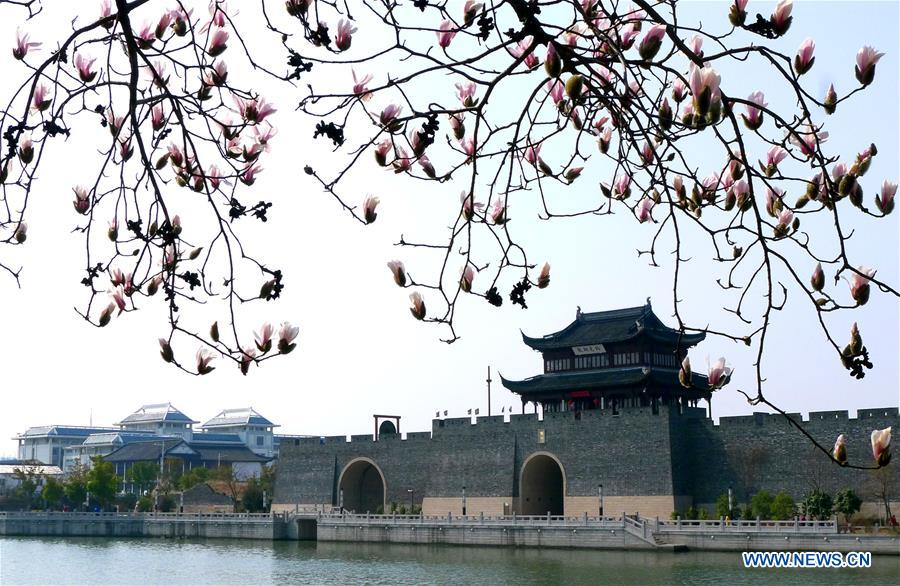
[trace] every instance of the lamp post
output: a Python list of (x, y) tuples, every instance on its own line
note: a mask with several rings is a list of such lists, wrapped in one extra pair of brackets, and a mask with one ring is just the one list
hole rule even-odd
[(730, 485), (728, 488), (728, 514), (729, 516), (733, 516), (733, 497), (732, 488)]
[(410, 488), (411, 489), (407, 489), (408, 495), (409, 493), (410, 503), (410, 514), (413, 514), (414, 500), (414, 489)]
[(599, 515), (602, 521), (604, 509), (603, 498), (603, 486), (601, 482), (598, 486), (598, 491), (599, 511)]
[(466, 493), (466, 488), (464, 485), (462, 488), (462, 516), (466, 516), (467, 512)]
[(340, 487), (339, 494), (339, 509), (343, 514), (344, 504), (344, 489)]

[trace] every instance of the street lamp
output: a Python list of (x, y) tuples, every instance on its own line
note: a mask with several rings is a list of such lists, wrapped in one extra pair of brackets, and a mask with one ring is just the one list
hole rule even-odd
[(728, 488), (728, 512), (729, 516), (733, 516), (732, 511), (733, 513), (733, 507), (732, 488), (730, 485)]
[(462, 488), (462, 516), (466, 516), (467, 512), (466, 499), (466, 488), (464, 485)]
[(599, 515), (602, 521), (604, 509), (603, 500), (603, 487), (602, 483), (598, 485), (598, 489), (599, 511)]
[(414, 500), (414, 489), (410, 488), (411, 489), (407, 489), (408, 495), (409, 493), (410, 503), (410, 514), (413, 514)]

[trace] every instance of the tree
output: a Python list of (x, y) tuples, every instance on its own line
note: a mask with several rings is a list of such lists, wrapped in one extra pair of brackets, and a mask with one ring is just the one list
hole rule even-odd
[(834, 507), (835, 511), (844, 515), (846, 525), (850, 523), (850, 517), (859, 511), (863, 502), (858, 495), (849, 488), (845, 489), (837, 493), (834, 498)]
[(64, 484), (55, 478), (56, 477), (49, 476), (45, 478), (43, 488), (41, 492), (41, 496), (46, 506), (51, 509), (54, 509), (59, 507), (64, 496)]
[(64, 491), (67, 502), (74, 508), (79, 508), (85, 505), (87, 497), (87, 492), (88, 472), (85, 466), (78, 465), (70, 471), (65, 480), (64, 485)]
[(13, 499), (17, 502), (20, 507), (26, 510), (30, 510), (33, 506), (35, 497), (38, 493), (38, 487), (41, 481), (42, 475), (36, 471), (33, 467), (25, 467), (23, 468), (15, 468), (13, 471), (13, 478), (17, 483), (12, 492)]
[(793, 498), (784, 491), (779, 491), (773, 499), (771, 507), (771, 515), (774, 520), (787, 520), (792, 518), (795, 514), (796, 507)]
[(197, 467), (185, 472), (178, 480), (178, 486), (182, 491), (187, 490), (198, 484), (205, 482), (211, 478), (211, 473), (209, 469), (201, 467)]
[[(752, 405), (768, 405), (804, 434), (803, 423), (774, 405), (764, 373), (772, 321), (781, 309), (809, 309), (833, 358), (858, 379), (874, 366), (857, 326), (844, 333), (830, 316), (866, 305), (872, 292), (899, 298), (898, 285), (868, 267), (847, 244), (854, 226), (870, 226), (892, 213), (897, 183), (870, 178), (878, 146), (828, 144), (827, 116), (853, 116), (852, 99), (873, 89), (880, 53), (870, 46), (859, 48), (855, 69), (834, 70), (837, 82), (824, 93), (803, 78), (815, 63), (813, 39), (786, 47), (785, 32), (807, 25), (791, 17), (791, 0), (781, 0), (772, 14), (749, 16), (743, 0), (699, 20), (685, 17), (684, 3), (637, 0), (630, 6), (606, 0), (487, 0), (458, 6), (436, 2), (363, 2), (365, 9), (351, 15), (347, 4), (288, 0), (284, 10), (259, 10), (263, 28), (242, 32), (223, 1), (172, 10), (160, 0), (116, 0), (97, 14), (84, 14), (48, 55), (22, 32), (12, 56), (22, 65), (9, 75), (10, 97), (1, 110), (7, 148), (0, 161), (5, 202), (0, 221), (0, 243), (8, 249), (26, 245), (40, 171), (59, 159), (49, 145), (86, 142), (100, 153), (94, 170), (82, 169), (73, 182), (75, 230), (84, 240), (81, 317), (96, 328), (153, 303), (164, 305), (167, 334), (159, 340), (162, 360), (190, 374), (208, 374), (217, 356), (247, 373), (252, 365), (292, 351), (298, 330), (292, 325), (248, 327), (240, 308), (280, 299), (288, 281), (279, 269), (255, 258), (241, 238), (249, 221), (266, 222), (273, 204), (251, 194), (274, 135), (274, 107), (253, 89), (261, 79), (299, 86), (299, 115), (314, 128), (312, 139), (333, 146), (336, 154), (321, 168), (303, 167), (307, 181), (322, 188), (351, 219), (365, 226), (377, 221), (379, 196), (358, 194), (353, 181), (380, 169), (404, 180), (456, 185), (461, 191), (458, 203), (429, 206), (428, 219), (397, 238), (404, 256), (424, 258), (414, 277), (400, 259), (389, 264), (396, 285), (409, 289), (412, 317), (439, 326), (447, 343), (458, 339), (456, 312), (470, 301), (527, 306), (535, 292), (550, 285), (550, 264), (535, 259), (534, 245), (518, 229), (517, 219), (624, 216), (646, 235), (639, 257), (671, 274), (674, 313), (680, 332), (702, 332), (753, 347), (754, 388), (740, 391)], [(682, 295), (687, 273), (701, 257), (717, 270), (692, 271), (709, 277), (709, 291), (721, 293), (730, 326), (709, 327), (708, 306), (691, 316)], [(262, 63), (249, 31), (282, 50), (288, 66)], [(732, 369), (723, 358), (708, 368), (707, 390), (719, 390), (730, 381)], [(600, 183), (600, 192), (579, 202), (559, 194), (567, 186)], [(805, 435), (821, 451), (842, 465), (871, 468), (886, 464), (847, 463), (831, 455), (831, 446)], [(3, 258), (0, 267), (18, 284), (22, 269)], [(733, 80), (759, 79), (760, 88), (748, 95)], [(33, 2), (16, 2), (24, 18), (34, 16)], [(439, 238), (425, 231), (426, 225), (448, 227)], [(90, 122), (105, 129), (93, 135), (84, 132)], [(455, 97), (441, 92), (455, 83)]]
[(159, 476), (159, 465), (153, 462), (135, 462), (126, 473), (125, 478), (126, 482), (132, 484), (137, 485), (139, 491), (142, 495), (144, 490), (152, 486), (157, 480)]
[(262, 483), (256, 478), (249, 478), (245, 485), (241, 501), (244, 511), (251, 513), (265, 512)]
[(774, 502), (772, 495), (766, 491), (760, 491), (753, 496), (750, 503), (753, 514), (761, 519), (772, 519), (772, 509)]
[(740, 512), (740, 508), (736, 502), (732, 502), (732, 506), (729, 508), (729, 499), (727, 493), (723, 493), (718, 498), (716, 502), (716, 513), (717, 517), (728, 517), (732, 519), (737, 519), (741, 517)]
[(92, 457), (92, 466), (90, 470), (87, 474), (87, 489), (93, 499), (104, 509), (108, 508), (115, 499), (121, 480), (115, 473), (113, 464), (104, 460), (99, 456)]
[(892, 518), (891, 502), (895, 497), (897, 489), (895, 477), (888, 469), (883, 468), (869, 472), (870, 476), (867, 484), (869, 494), (875, 499), (883, 505), (884, 520), (886, 523)]
[(222, 483), (227, 491), (227, 493), (232, 499), (235, 513), (241, 500), (240, 495), (242, 484), (235, 474), (233, 467), (229, 465), (220, 466), (212, 470), (209, 479)]
[(833, 504), (831, 496), (827, 493), (819, 490), (813, 490), (805, 496), (801, 504), (801, 509), (806, 516), (811, 519), (826, 520), (832, 516)]

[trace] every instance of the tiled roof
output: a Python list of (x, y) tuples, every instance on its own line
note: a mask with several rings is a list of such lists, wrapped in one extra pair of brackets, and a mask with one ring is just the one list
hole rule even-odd
[[(590, 370), (565, 371), (543, 374), (519, 381), (509, 380), (501, 377), (502, 384), (511, 391), (520, 394), (525, 394), (607, 388), (633, 385), (649, 381), (671, 386), (680, 385), (678, 378), (678, 369), (656, 368), (638, 367), (605, 368)], [(700, 391), (706, 391), (708, 384), (707, 376), (693, 373), (693, 386)]]
[(191, 443), (212, 442), (222, 443), (222, 442), (243, 444), (243, 442), (237, 434), (203, 432), (201, 433), (193, 433)]
[(63, 475), (62, 469), (57, 466), (49, 465), (10, 464), (0, 464), (0, 474), (4, 475), (8, 474), (10, 475), (15, 474), (16, 470), (20, 470), (37, 474), (41, 474), (47, 476), (59, 476)]
[(578, 346), (620, 342), (635, 338), (642, 334), (660, 342), (673, 344), (679, 340), (682, 346), (692, 346), (705, 339), (705, 333), (681, 333), (664, 325), (653, 312), (649, 303), (643, 306), (599, 312), (586, 313), (578, 312), (575, 320), (565, 328), (555, 333), (533, 338), (522, 333), (523, 341), (533, 349), (541, 351)]
[(276, 426), (272, 422), (255, 411), (251, 406), (247, 408), (227, 409), (222, 411), (214, 417), (202, 425), (203, 428), (223, 427), (247, 425)]
[(200, 459), (205, 461), (226, 463), (237, 462), (268, 462), (269, 459), (258, 455), (242, 444), (236, 445), (229, 443), (196, 443), (192, 442), (188, 445), (194, 450), (199, 453)]
[(99, 433), (111, 431), (117, 431), (113, 428), (97, 427), (87, 427), (56, 425), (50, 425), (48, 426), (41, 426), (31, 427), (15, 439), (31, 437), (43, 437), (47, 436), (68, 437), (86, 437), (94, 433)]
[(136, 442), (159, 441), (165, 438), (176, 439), (181, 439), (174, 436), (163, 436), (147, 432), (120, 430), (114, 432), (100, 433), (92, 434), (86, 438), (82, 445), (123, 445)]
[(135, 423), (154, 422), (171, 422), (198, 423), (187, 416), (170, 403), (157, 404), (145, 405), (121, 421), (119, 425)]
[(166, 453), (169, 453), (173, 448), (185, 443), (179, 438), (175, 440), (158, 437), (157, 441), (139, 442), (127, 444), (116, 450), (104, 457), (104, 461), (115, 462), (155, 461), (159, 460), (163, 443), (165, 443)]

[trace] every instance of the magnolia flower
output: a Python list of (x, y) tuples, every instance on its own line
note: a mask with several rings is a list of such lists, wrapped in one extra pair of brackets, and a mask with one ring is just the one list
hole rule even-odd
[(689, 83), (693, 98), (693, 107), (695, 112), (700, 116), (705, 116), (709, 109), (720, 102), (721, 97), (719, 85), (722, 79), (715, 70), (709, 66), (700, 67), (692, 66), (689, 78)]
[(263, 122), (268, 116), (278, 111), (270, 104), (264, 98), (260, 97), (248, 100), (243, 100), (235, 95), (235, 101), (241, 115), (245, 121), (251, 124)]
[(363, 214), (366, 224), (371, 224), (376, 220), (377, 216), (376, 209), (380, 201), (380, 199), (376, 196), (370, 195), (364, 200), (363, 209)]
[(643, 223), (649, 220), (652, 220), (651, 211), (655, 203), (651, 198), (644, 196), (637, 205), (636, 215), (640, 223)]
[(493, 205), (491, 210), (490, 215), (494, 223), (500, 225), (505, 224), (508, 220), (506, 213), (506, 206), (504, 202), (499, 198)]
[(73, 61), (82, 82), (89, 83), (94, 80), (97, 74), (92, 68), (97, 58), (88, 58), (80, 54), (76, 54)]
[(743, 25), (746, 18), (746, 6), (749, 0), (734, 0), (729, 11), (729, 19), (732, 25), (736, 27)]
[(541, 142), (540, 143), (532, 145), (530, 143), (528, 147), (526, 147), (524, 157), (526, 161), (533, 165), (537, 165), (537, 163), (540, 159)]
[(461, 191), (460, 198), (462, 204), (462, 208), (461, 212), (463, 216), (466, 220), (471, 220), (474, 214), (474, 209), (473, 196), (465, 191)]
[(249, 186), (255, 183), (256, 177), (257, 174), (263, 171), (262, 167), (256, 164), (251, 164), (246, 167), (241, 172), (239, 176), (239, 180), (244, 184)]
[(702, 47), (703, 43), (703, 38), (698, 35), (694, 35), (690, 40), (688, 44), (692, 52), (695, 56), (702, 57), (703, 55)]
[(352, 41), (352, 34), (356, 32), (357, 28), (352, 25), (351, 21), (343, 19), (340, 19), (337, 26), (337, 30), (335, 36), (335, 44), (339, 51), (344, 51), (350, 48)]
[(39, 111), (45, 111), (50, 106), (52, 99), (47, 95), (48, 91), (46, 87), (42, 84), (39, 84), (35, 87), (32, 99), (32, 109)]
[(766, 210), (769, 215), (776, 218), (782, 207), (782, 199), (783, 191), (779, 188), (775, 188), (767, 187), (765, 202), (766, 202)]
[(564, 178), (570, 183), (576, 180), (581, 174), (584, 168), (585, 167), (572, 167), (567, 170), (564, 174)]
[(512, 55), (517, 58), (525, 54), (524, 61), (525, 65), (530, 69), (534, 69), (538, 64), (538, 59), (531, 49), (532, 49), (533, 36), (529, 35), (520, 40), (517, 45), (509, 50)]
[(806, 38), (800, 46), (794, 60), (794, 69), (798, 75), (802, 75), (809, 71), (811, 68), (815, 59), (813, 55), (815, 48), (815, 41), (811, 38)]
[(540, 271), (537, 282), (537, 286), (541, 289), (545, 288), (549, 285), (550, 281), (550, 266), (549, 262), (545, 262)]
[(382, 111), (379, 117), (379, 120), (382, 126), (387, 127), (392, 126), (398, 116), (402, 110), (402, 106), (394, 104), (388, 104)]
[(358, 78), (355, 70), (351, 69), (354, 84), (352, 90), (353, 94), (364, 100), (368, 100), (371, 98), (371, 94), (366, 85), (373, 79), (373, 74), (366, 74)]
[(829, 134), (828, 132), (817, 132), (810, 124), (806, 124), (806, 132), (797, 131), (790, 134), (790, 141), (794, 144), (799, 147), (801, 151), (805, 156), (810, 157), (816, 151), (817, 145), (827, 141)]
[(878, 52), (870, 46), (864, 46), (858, 52), (856, 58), (856, 65), (855, 72), (857, 80), (864, 86), (871, 84), (874, 78), (875, 68), (876, 64), (884, 54)]
[(267, 124), (265, 127), (255, 126), (253, 128), (254, 138), (257, 144), (262, 146), (267, 153), (269, 149), (269, 144), (277, 133), (277, 129)]
[(471, 158), (475, 154), (477, 147), (474, 137), (469, 136), (465, 138), (461, 143), (462, 150), (466, 154)]
[(256, 350), (253, 348), (242, 348), (241, 351), (240, 365), (240, 369), (243, 375), (245, 375), (248, 373), (250, 365), (254, 361), (256, 354)]
[(424, 318), (426, 310), (425, 304), (420, 293), (418, 292), (413, 292), (410, 296), (411, 305), (410, 310), (412, 314), (416, 319), (421, 320)]
[(226, 30), (219, 28), (212, 33), (207, 49), (207, 53), (212, 57), (216, 57), (222, 54), (227, 48), (227, 42), (229, 38), (229, 34)]
[(840, 434), (837, 438), (833, 448), (832, 455), (835, 460), (841, 465), (846, 464), (847, 460), (847, 450), (846, 450), (844, 434)]
[(305, 14), (307, 12), (312, 0), (286, 0), (285, 5), (288, 14), (294, 17), (298, 17)]
[(641, 59), (650, 60), (654, 58), (660, 49), (662, 40), (666, 33), (666, 26), (662, 24), (655, 24), (648, 29), (638, 48)]
[(392, 164), (395, 173), (402, 173), (408, 171), (413, 163), (413, 159), (409, 157), (407, 151), (401, 146), (397, 148), (397, 155)]
[(277, 346), (278, 349), (281, 354), (286, 354), (291, 352), (296, 346), (294, 342), (299, 333), (299, 327), (290, 325), (290, 322), (282, 322), (279, 332), (279, 340)]
[(859, 266), (856, 272), (853, 272), (850, 278), (850, 284), (851, 296), (860, 306), (866, 304), (869, 298), (870, 292), (870, 281), (874, 276), (877, 271), (863, 266)]
[(471, 23), (477, 15), (483, 8), (483, 4), (474, 0), (466, 0), (463, 9), (464, 21), (466, 25), (471, 24)]
[(75, 194), (75, 200), (73, 200), (73, 205), (76, 211), (80, 214), (85, 214), (88, 210), (90, 205), (88, 193), (85, 188), (79, 186), (72, 189)]
[(777, 145), (773, 145), (767, 152), (767, 158), (765, 168), (764, 170), (767, 176), (772, 177), (777, 170), (778, 164), (788, 156), (788, 153), (781, 147)]
[(433, 179), (436, 177), (436, 172), (433, 165), (430, 161), (427, 155), (422, 154), (417, 161), (421, 167), (426, 176)]
[(460, 112), (455, 114), (449, 114), (449, 120), (450, 126), (455, 138), (458, 140), (462, 139), (465, 133), (465, 128), (464, 124), (465, 114)]
[(21, 30), (17, 30), (16, 39), (16, 45), (11, 52), (16, 60), (22, 60), (32, 48), (40, 47), (42, 43), (29, 41), (29, 34), (22, 34)]
[(476, 90), (476, 83), (469, 81), (468, 82), (458, 83), (455, 84), (457, 95), (460, 100), (465, 107), (470, 108), (476, 105), (477, 101), (474, 97)]
[[(185, 12), (184, 9), (179, 7), (170, 11), (169, 14), (172, 21), (171, 27), (177, 36), (183, 36), (187, 34), (189, 17), (193, 12), (193, 8)], [(201, 32), (208, 32), (210, 25), (214, 25), (221, 27), (225, 26), (224, 12), (219, 10), (214, 17), (213, 22), (209, 23), (201, 28)], [(210, 11), (219, 6), (219, 2), (211, 2), (210, 7)], [(224, 1), (220, 4), (224, 5)]]
[(874, 430), (871, 435), (872, 452), (877, 465), (880, 466), (887, 466), (891, 459), (890, 446), (892, 426), (881, 430)]
[(155, 294), (163, 283), (163, 279), (161, 275), (157, 275), (150, 279), (147, 288), (147, 294), (150, 296), (156, 295)]
[(679, 381), (682, 386), (686, 388), (690, 388), (693, 386), (692, 379), (692, 372), (689, 357), (686, 356), (682, 362), (679, 371), (678, 375)]
[(470, 292), (475, 275), (475, 269), (471, 263), (467, 263), (465, 267), (460, 272), (460, 289), (465, 292)]
[(794, 215), (792, 211), (788, 208), (784, 208), (780, 213), (778, 217), (778, 222), (775, 229), (776, 233), (786, 233), (787, 229), (790, 227), (794, 220)]
[(708, 382), (710, 389), (715, 390), (719, 389), (723, 386), (728, 383), (732, 372), (732, 368), (726, 366), (726, 362), (724, 357), (721, 358), (708, 367)]
[(436, 33), (438, 41), (438, 45), (442, 48), (446, 49), (450, 44), (457, 33), (456, 28), (453, 22), (449, 20), (445, 20), (440, 23), (439, 29)]
[(549, 77), (554, 78), (558, 77), (561, 72), (561, 62), (559, 57), (556, 52), (554, 43), (552, 41), (547, 44), (547, 50), (544, 63), (545, 70)]
[(272, 345), (273, 326), (269, 323), (265, 322), (259, 331), (254, 333), (256, 346), (261, 354), (265, 354), (271, 349)]
[(204, 83), (208, 86), (221, 86), (227, 81), (228, 73), (227, 64), (223, 61), (217, 61), (212, 66), (208, 72), (204, 75)]
[(774, 31), (779, 35), (783, 35), (787, 31), (791, 24), (792, 20), (791, 14), (792, 8), (792, 0), (779, 0), (779, 1), (775, 9), (770, 18), (770, 22)]
[(116, 217), (113, 217), (108, 223), (108, 228), (107, 235), (109, 240), (115, 242), (118, 236), (118, 222)]
[(374, 154), (376, 161), (379, 165), (383, 167), (387, 165), (387, 153), (391, 151), (392, 146), (391, 142), (386, 139), (375, 147)]
[(209, 366), (210, 362), (216, 357), (205, 347), (200, 347), (197, 352), (196, 355), (197, 370), (200, 375), (205, 375), (216, 368)]
[(630, 185), (631, 179), (630, 175), (625, 174), (616, 178), (613, 187), (614, 195), (619, 199), (626, 199), (630, 194)]
[(877, 208), (885, 215), (889, 214), (894, 209), (894, 198), (898, 188), (898, 184), (885, 180), (882, 186), (881, 193), (876, 195), (875, 202)]
[(33, 160), (34, 154), (34, 149), (33, 142), (30, 135), (23, 135), (20, 139), (18, 145), (18, 155), (23, 165), (28, 165)]
[(125, 310), (126, 306), (124, 290), (122, 285), (117, 285), (110, 293), (112, 300), (118, 308), (118, 316)]
[[(111, 0), (102, 0), (101, 4), (100, 17), (101, 19), (109, 17), (112, 13), (111, 4)], [(104, 23), (103, 26), (108, 29), (112, 26), (112, 23)]]
[(398, 286), (403, 287), (407, 284), (407, 278), (405, 268), (403, 262), (398, 260), (388, 261), (387, 266), (391, 271), (395, 282)]
[(152, 127), (154, 131), (158, 131), (162, 129), (165, 123), (165, 119), (164, 112), (162, 104), (158, 104), (151, 109), (151, 121)]
[(142, 49), (149, 49), (153, 44), (156, 39), (155, 31), (155, 27), (147, 22), (145, 22), (135, 36), (139, 47)]
[(684, 99), (686, 90), (687, 89), (682, 79), (680, 77), (675, 79), (672, 89), (672, 94), (673, 98), (676, 103), (680, 103)]
[(821, 263), (817, 263), (816, 267), (813, 272), (810, 281), (813, 290), (818, 291), (822, 291), (824, 284), (824, 272)]
[(756, 91), (748, 96), (748, 100), (756, 105), (746, 105), (747, 114), (742, 116), (746, 126), (752, 130), (756, 130), (761, 126), (763, 118), (763, 114), (760, 108), (764, 108), (769, 105), (765, 100), (764, 94), (760, 91)]

